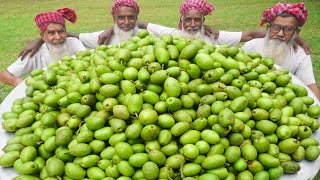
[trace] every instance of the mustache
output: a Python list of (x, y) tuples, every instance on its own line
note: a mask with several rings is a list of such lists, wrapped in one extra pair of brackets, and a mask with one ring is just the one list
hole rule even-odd
[(129, 25), (127, 26), (122, 27), (119, 29), (130, 30), (131, 30), (135, 27), (133, 25)]
[(277, 41), (281, 41), (282, 42), (286, 40), (283, 38), (273, 38), (269, 40)]
[(185, 31), (193, 30), (197, 30), (198, 31), (202, 29), (199, 27), (189, 27), (185, 29), (187, 30)]
[(51, 43), (47, 43), (47, 48), (48, 46), (49, 53), (51, 56), (52, 57), (56, 60), (58, 60), (65, 56), (67, 56), (71, 55), (68, 49), (66, 42), (65, 43), (59, 44), (59, 45)]
[(47, 46), (49, 50), (50, 51), (59, 51), (67, 49), (66, 41), (57, 41), (60, 43), (55, 42), (49, 43), (48, 41)]
[(65, 43), (65, 39), (60, 39), (62, 40), (54, 40), (52, 44), (57, 45), (63, 45)]
[(137, 33), (139, 29), (138, 28), (137, 24), (132, 28), (128, 30), (125, 30), (121, 29), (115, 22), (114, 27), (114, 34), (116, 37), (120, 39), (120, 41), (124, 41), (130, 39), (133, 35), (134, 37), (134, 34), (136, 31)]

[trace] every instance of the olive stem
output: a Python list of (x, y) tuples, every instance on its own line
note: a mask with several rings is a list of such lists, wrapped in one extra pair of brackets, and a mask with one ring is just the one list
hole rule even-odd
[(182, 170), (183, 164), (180, 164), (180, 176), (183, 180), (184, 178), (183, 171)]

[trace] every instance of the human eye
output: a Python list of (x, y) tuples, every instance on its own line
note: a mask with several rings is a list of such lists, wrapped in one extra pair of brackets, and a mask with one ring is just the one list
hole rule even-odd
[(281, 28), (281, 26), (276, 24), (272, 24), (271, 27), (272, 29), (276, 30), (280, 30)]
[(284, 31), (289, 32), (293, 32), (294, 30), (294, 28), (289, 26), (290, 27), (284, 27)]
[(191, 22), (191, 18), (185, 18), (185, 22)]
[(54, 31), (49, 30), (48, 33), (49, 35), (53, 35), (54, 33)]
[(131, 20), (135, 20), (135, 16), (129, 16), (128, 19)]
[(196, 23), (197, 22), (201, 22), (202, 19), (200, 18), (195, 18)]
[(124, 18), (124, 16), (118, 16), (118, 20), (123, 20)]

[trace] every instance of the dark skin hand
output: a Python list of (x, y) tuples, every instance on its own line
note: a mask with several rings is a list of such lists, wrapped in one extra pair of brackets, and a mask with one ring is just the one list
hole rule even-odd
[(106, 45), (108, 44), (113, 34), (113, 27), (111, 27), (107, 29), (98, 36), (98, 44), (101, 45), (105, 44)]
[(216, 29), (212, 27), (204, 25), (205, 30), (205, 34), (211, 38), (211, 39), (216, 40), (218, 39), (219, 35), (219, 30)]
[(295, 39), (294, 43), (295, 42), (293, 45), (294, 46), (294, 50), (297, 51), (298, 47), (299, 44), (304, 50), (307, 55), (310, 55), (311, 53), (311, 49), (308, 44), (304, 39), (299, 36)]
[(38, 38), (34, 40), (30, 43), (20, 52), (18, 57), (22, 56), (21, 57), (22, 61), (29, 53), (29, 57), (32, 57), (38, 50), (44, 42), (42, 39), (43, 38)]

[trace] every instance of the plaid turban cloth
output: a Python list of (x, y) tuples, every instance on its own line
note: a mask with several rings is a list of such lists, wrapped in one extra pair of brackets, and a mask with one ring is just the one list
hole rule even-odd
[(260, 24), (261, 27), (265, 22), (269, 22), (273, 21), (276, 17), (282, 13), (285, 13), (294, 15), (300, 23), (302, 27), (303, 26), (307, 19), (308, 13), (308, 11), (305, 7), (303, 2), (302, 2), (295, 4), (291, 4), (279, 3), (277, 4), (273, 7), (264, 11), (262, 15), (262, 20)]
[[(213, 10), (215, 10), (215, 7), (207, 2), (202, 0), (186, 0), (181, 4), (180, 9), (180, 20), (182, 17), (187, 11), (192, 10), (196, 10), (200, 11), (203, 16), (210, 15)], [(177, 28), (182, 29), (182, 25), (180, 21)]]
[(113, 2), (112, 9), (112, 13), (110, 14), (114, 15), (118, 8), (121, 6), (133, 7), (137, 13), (138, 15), (139, 13), (139, 5), (134, 1), (136, 0), (116, 0)]
[(65, 28), (66, 21), (65, 23), (65, 18), (69, 21), (73, 23), (75, 23), (77, 19), (77, 16), (74, 10), (66, 7), (66, 8), (59, 9), (55, 12), (39, 13), (34, 19), (41, 32), (44, 32), (50, 23), (55, 23), (62, 24)]

